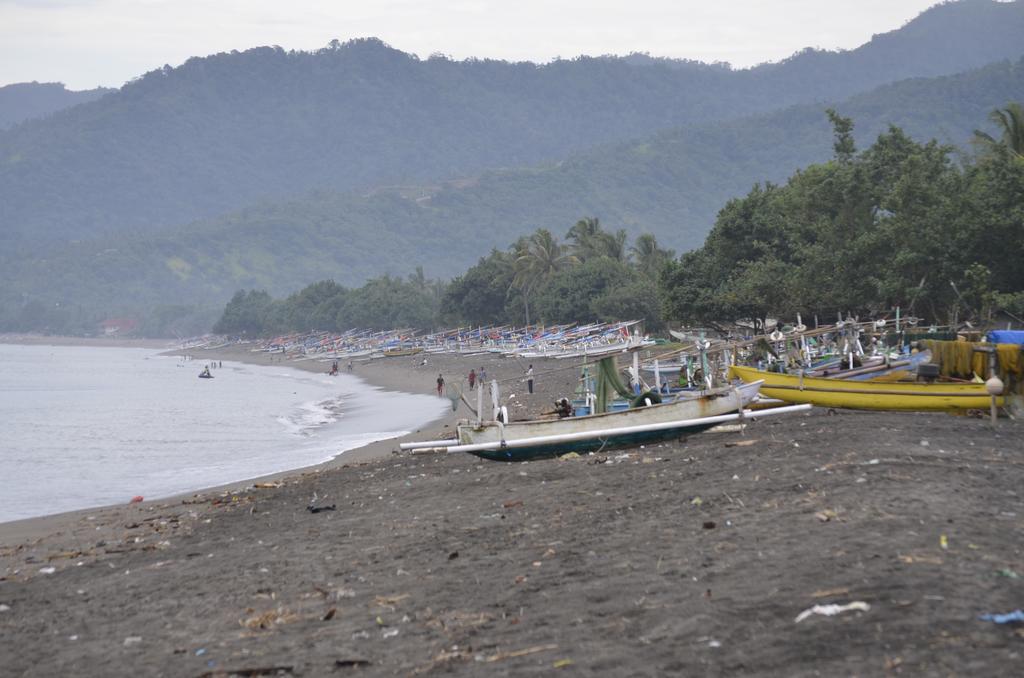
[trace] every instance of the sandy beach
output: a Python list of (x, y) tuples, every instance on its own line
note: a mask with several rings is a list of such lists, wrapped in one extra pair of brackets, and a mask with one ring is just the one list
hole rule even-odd
[[(994, 430), (986, 420), (937, 414), (814, 412), (751, 423), (745, 431), (698, 434), (665, 444), (568, 459), (509, 465), (467, 455), (397, 454), (396, 439), (346, 453), (327, 465), (169, 500), (94, 510), (0, 525), (0, 663), (6, 675), (305, 675), (534, 674), (599, 675), (957, 675), (1018, 667), (1024, 659), (1024, 630), (977, 618), (1024, 607), (1024, 430), (1019, 421), (1001, 420)], [(572, 390), (578, 374), (560, 361), (536, 362), (536, 394), (529, 396), (521, 379), (526, 364), (494, 357), (431, 356), (356, 363), (354, 372), (377, 387), (432, 394), (439, 371), (454, 386), (472, 367), (506, 383), (514, 417), (535, 415)], [(469, 410), (461, 404), (459, 412), (425, 426), (409, 439), (443, 438)], [(193, 353), (197, 360), (275, 360), (277, 356), (237, 350)], [(328, 370), (327, 363), (285, 361), (305, 369)]]

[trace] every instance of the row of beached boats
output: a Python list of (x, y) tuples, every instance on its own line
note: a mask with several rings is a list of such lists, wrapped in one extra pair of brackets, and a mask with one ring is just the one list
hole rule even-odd
[[(341, 334), (319, 333), (285, 335), (255, 346), (252, 350), (289, 352), (293, 359), (337, 360), (442, 353), (469, 355), (493, 353), (524, 358), (582, 359), (582, 374), (575, 408), (566, 401), (561, 418), (513, 422), (498, 404), (497, 383), (492, 383), (493, 412), (490, 420), (482, 419), (482, 402), (478, 404), (476, 420), (460, 422), (455, 439), (405, 444), (406, 449), (437, 449), (475, 454), (488, 459), (514, 461), (634, 446), (713, 428), (721, 423), (803, 411), (812, 407), (907, 411), (958, 411), (1003, 406), (1002, 383), (997, 379), (943, 379), (928, 346), (950, 353), (936, 341), (918, 342), (918, 350), (911, 351), (905, 330), (898, 322), (842, 320), (832, 326), (809, 329), (798, 323), (757, 336), (722, 339), (699, 333), (672, 332), (682, 346), (651, 357), (653, 343), (637, 322), (517, 328), (506, 327), (460, 328), (422, 335), (406, 330), (379, 332), (352, 330)], [(606, 387), (598, 404), (590, 376), (597, 360), (603, 377), (618, 371), (614, 358), (629, 353), (633, 364), (626, 368), (630, 388), (616, 384), (621, 399), (615, 403)], [(1024, 332), (1018, 344), (990, 350), (1002, 363), (1014, 363), (1019, 384), (1024, 358), (1019, 354)], [(649, 353), (647, 362), (638, 359), (641, 348)]]
[[(523, 461), (572, 453), (587, 453), (645, 444), (713, 428), (719, 424), (804, 411), (814, 406), (870, 410), (959, 412), (1000, 407), (1006, 404), (999, 369), (1018, 383), (1024, 366), (1024, 333), (1003, 333), (989, 340), (1016, 342), (972, 345), (955, 341), (954, 352), (977, 351), (989, 356), (989, 380), (942, 379), (930, 349), (909, 351), (902, 334), (897, 342), (888, 341), (883, 323), (847, 322), (828, 328), (790, 330), (789, 334), (778, 332), (760, 339), (716, 343), (702, 336), (692, 338), (692, 345), (663, 356), (668, 358), (666, 374), (672, 374), (671, 360), (677, 360), (680, 388), (666, 389), (658, 379), (650, 393), (665, 394), (666, 402), (657, 404), (642, 397), (634, 399), (630, 408), (580, 416), (509, 423), (495, 401), (493, 419), (460, 422), (455, 439), (403, 444), (404, 449), (470, 453), (491, 460)], [(767, 369), (736, 364), (735, 359), (757, 357), (750, 347), (768, 342), (775, 345)], [(708, 388), (713, 379), (691, 379), (687, 371), (694, 365), (710, 373), (723, 366), (729, 382), (722, 387)], [(640, 375), (637, 359), (627, 372), (637, 394), (651, 388)], [(948, 352), (938, 341), (920, 343)], [(797, 356), (795, 364), (778, 357)], [(586, 365), (581, 383), (588, 383)], [(660, 361), (652, 365), (657, 373)]]
[(253, 344), (252, 350), (258, 352), (286, 353), (296, 360), (360, 360), (442, 353), (467, 356), (489, 354), (509, 355), (525, 359), (544, 358), (566, 359), (575, 358), (593, 358), (654, 345), (654, 341), (642, 333), (640, 321), (611, 323), (571, 324), (520, 327), (500, 326), (449, 329), (431, 333), (423, 333), (410, 329), (383, 331), (353, 329), (342, 333), (316, 332), (286, 334)]
[[(956, 338), (956, 334), (935, 327), (909, 335), (906, 327), (880, 320), (861, 322), (851, 319), (811, 330), (798, 324), (783, 331), (776, 329), (771, 334), (735, 341), (708, 340), (704, 337), (672, 333), (687, 342), (684, 348), (646, 368), (670, 373), (675, 365), (681, 383), (693, 388), (723, 381), (763, 382), (761, 394), (766, 399), (836, 408), (908, 411), (950, 411), (988, 408), (992, 403), (993, 390), (999, 391), (996, 406), (1003, 406), (1000, 375), (1020, 376), (1022, 332), (991, 332), (988, 344), (959, 341), (938, 341), (930, 337)], [(974, 370), (952, 369), (930, 350), (933, 346), (943, 351), (963, 354), (981, 353), (992, 358), (974, 359)]]
[[(745, 383), (760, 383), (762, 395), (788, 403), (805, 403), (821, 407), (870, 410), (915, 411), (949, 411), (990, 408), (993, 396), (987, 383), (922, 382), (918, 381), (878, 381), (806, 376), (801, 372), (794, 374), (775, 373), (750, 367), (732, 366), (731, 373)], [(995, 402), (998, 407), (1003, 405), (1002, 388)]]

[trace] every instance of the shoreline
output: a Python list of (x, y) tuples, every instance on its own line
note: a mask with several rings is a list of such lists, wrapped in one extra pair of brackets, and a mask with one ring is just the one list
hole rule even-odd
[[(235, 494), (251, 489), (254, 485), (294, 482), (329, 471), (384, 461), (399, 455), (399, 443), (446, 437), (459, 421), (473, 416), (461, 402), (457, 411), (446, 410), (444, 415), (426, 422), (407, 434), (384, 439), (337, 453), (330, 459), (314, 464), (200, 488), (187, 492), (145, 500), (136, 504), (109, 504), (14, 520), (0, 523), (0, 547), (8, 547), (68, 531), (69, 526), (91, 515), (168, 505), (214, 495)], [(291, 359), (278, 353), (256, 352), (243, 345), (210, 349), (194, 348), (184, 349), (167, 347), (170, 340), (136, 340), (101, 338), (53, 337), (36, 335), (0, 335), (0, 343), (24, 345), (81, 346), (107, 348), (143, 348), (159, 350), (159, 356), (191, 356), (197, 366), (212, 360), (230, 361), (265, 367), (280, 366), (316, 373), (327, 372), (327, 362)], [(421, 365), (423, 355), (366, 360), (355, 363), (351, 374), (369, 385), (391, 392), (422, 394), (436, 394), (436, 373), (443, 372), (448, 385), (457, 379), (456, 366), (460, 366), (466, 358), (450, 355), (429, 355), (426, 366)], [(473, 356), (490, 367), (491, 377), (506, 379), (508, 371), (501, 364), (512, 362), (499, 356)], [(534, 414), (527, 407), (519, 416)]]

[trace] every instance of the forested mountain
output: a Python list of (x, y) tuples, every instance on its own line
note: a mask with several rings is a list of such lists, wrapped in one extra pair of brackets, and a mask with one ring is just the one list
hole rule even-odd
[[(460, 274), (481, 255), (541, 226), (560, 236), (582, 216), (598, 217), (605, 228), (654, 233), (662, 245), (680, 250), (700, 246), (719, 209), (761, 180), (783, 181), (797, 169), (832, 156), (832, 130), (823, 105), (808, 105), (731, 122), (679, 128), (639, 141), (602, 148), (547, 167), (487, 172), (473, 183), (452, 183), (432, 188), (380, 191), (368, 196), (320, 191), (294, 201), (264, 204), (153, 237), (120, 237), (53, 248), (44, 259), (31, 257), (10, 263), (8, 296), (0, 300), (0, 326), (16, 326), (24, 309), (50, 318), (56, 303), (64, 304), (62, 313), (87, 317), (98, 308), (113, 314), (166, 303), (222, 303), (238, 288), (266, 289), (275, 294), (288, 293), (321, 278), (352, 286), (383, 273), (404, 275), (420, 264), (428, 276), (446, 278)], [(984, 127), (989, 112), (1013, 100), (1024, 100), (1024, 60), (997, 64), (956, 76), (911, 80), (886, 86), (836, 105), (840, 112), (854, 120), (857, 143), (865, 146), (895, 123), (916, 139), (955, 143), (967, 154), (974, 127)]]
[(641, 235), (630, 244), (626, 231), (606, 232), (596, 219), (580, 219), (561, 239), (543, 227), (514, 241), (506, 250), (495, 249), (449, 283), (427, 279), (420, 269), (406, 278), (380, 276), (355, 289), (320, 280), (287, 297), (275, 299), (265, 291), (243, 290), (234, 295), (214, 328), (214, 332), (263, 336), (310, 330), (340, 331), (355, 327), (379, 329), (601, 322), (642, 318), (648, 330), (660, 330), (667, 318), (691, 326), (728, 326), (739, 318), (835, 318), (839, 313), (876, 317), (900, 307), (904, 317), (923, 315), (926, 322), (991, 326), (999, 315), (1019, 318), (1024, 312), (1024, 239), (1024, 109), (1016, 102), (989, 114), (997, 134), (978, 132), (978, 157), (953, 160), (950, 147), (933, 140), (919, 144), (893, 126), (860, 153), (851, 134), (854, 122), (832, 110), (826, 111), (833, 129), (833, 156), (826, 162), (801, 168), (784, 184), (761, 185), (725, 204), (703, 246), (676, 259), (650, 236)]
[(114, 90), (105, 88), (77, 91), (68, 90), (63, 83), (44, 83), (32, 82), (12, 84), (0, 87), (0, 130), (4, 130), (24, 121), (44, 117), (61, 110), (83, 103), (93, 101)]
[(553, 161), (595, 145), (640, 137), (668, 128), (747, 116), (805, 102), (842, 98), (900, 77), (956, 72), (1000, 58), (1019, 58), (1024, 27), (1024, 2), (967, 1), (937, 6), (897, 31), (879, 36), (857, 50), (842, 53), (804, 52), (784, 62), (738, 72), (718, 66), (618, 58), (582, 58), (543, 65), (482, 60), (419, 59), (371, 39), (335, 44), (311, 54), (266, 47), (190, 60), (180, 67), (155, 70), (108, 96), (0, 134), (0, 246), (10, 250), (117, 232), (145, 233), (242, 207), (259, 200), (280, 199), (315, 189), (342, 191), (471, 175), (490, 167), (514, 167)]

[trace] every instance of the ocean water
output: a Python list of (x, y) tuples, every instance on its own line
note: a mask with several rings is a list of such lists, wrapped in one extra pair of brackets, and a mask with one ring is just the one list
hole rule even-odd
[(197, 379), (204, 364), (200, 359), (189, 361), (145, 349), (0, 345), (0, 522), (128, 501), (137, 494), (154, 499), (324, 462), (347, 450), (412, 431), (440, 416), (451, 403), (435, 397), (382, 391), (344, 373), (334, 377), (281, 366), (259, 366), (225, 362), (212, 379)]

